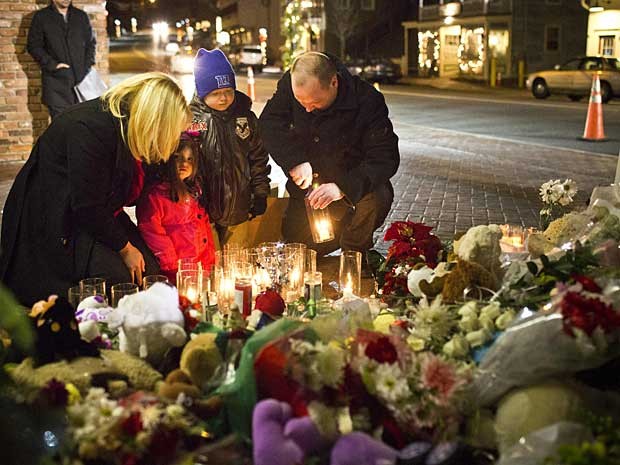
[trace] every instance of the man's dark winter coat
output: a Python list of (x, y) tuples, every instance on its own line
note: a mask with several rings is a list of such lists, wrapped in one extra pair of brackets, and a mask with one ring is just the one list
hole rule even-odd
[(11, 288), (22, 303), (28, 304), (68, 288), (85, 275), (94, 241), (100, 242), (114, 251), (119, 251), (129, 241), (126, 232), (115, 213), (122, 208), (128, 194), (136, 165), (135, 160), (122, 139), (119, 121), (108, 112), (102, 109), (101, 102), (97, 99), (74, 106), (56, 118), (38, 140), (29, 158), (17, 176), (6, 201), (2, 224), (0, 268), (0, 279)]
[(191, 130), (200, 132), (200, 173), (204, 183), (202, 204), (207, 210), (211, 221), (223, 226), (232, 226), (245, 222), (252, 207), (253, 198), (267, 198), (270, 189), (269, 176), (271, 168), (268, 164), (268, 154), (264, 147), (259, 133), (257, 117), (251, 110), (252, 100), (243, 93), (236, 91), (234, 103), (224, 112), (212, 110), (196, 95), (190, 105), (194, 116)]
[[(262, 136), (265, 146), (278, 165), (288, 174), (289, 170), (304, 162), (310, 162), (321, 183), (335, 182), (350, 201), (355, 204), (366, 194), (387, 183), (396, 172), (400, 161), (398, 138), (394, 133), (383, 95), (366, 82), (351, 74), (337, 61), (338, 77), (338, 95), (333, 104), (326, 110), (307, 113), (294, 97), (291, 86), (291, 77), (289, 71), (280, 79), (274, 96), (268, 101), (259, 121)], [(289, 179), (287, 189), (291, 197), (300, 198), (305, 194)]]
[[(96, 42), (88, 16), (85, 12), (71, 5), (68, 9), (66, 23), (63, 17), (51, 3), (49, 6), (38, 11), (34, 14), (28, 35), (27, 50), (40, 65), (42, 72), (42, 102), (48, 106), (59, 107), (66, 107), (76, 102), (73, 87), (83, 80), (91, 66), (95, 65)], [(66, 63), (71, 68), (55, 69), (59, 63)]]

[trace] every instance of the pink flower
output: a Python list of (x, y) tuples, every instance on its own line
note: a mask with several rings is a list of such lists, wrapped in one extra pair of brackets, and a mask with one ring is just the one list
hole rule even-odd
[(456, 389), (460, 386), (462, 381), (458, 376), (453, 365), (445, 361), (433, 354), (429, 353), (423, 357), (421, 368), (421, 379), (424, 387), (432, 391), (437, 397), (439, 404), (447, 404)]

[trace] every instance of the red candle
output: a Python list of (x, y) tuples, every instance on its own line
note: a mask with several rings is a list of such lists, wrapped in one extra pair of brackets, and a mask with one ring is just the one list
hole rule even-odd
[(250, 279), (236, 279), (235, 282), (235, 292), (234, 299), (235, 303), (241, 312), (243, 317), (244, 318), (248, 317), (252, 311), (251, 307), (252, 299), (252, 284)]

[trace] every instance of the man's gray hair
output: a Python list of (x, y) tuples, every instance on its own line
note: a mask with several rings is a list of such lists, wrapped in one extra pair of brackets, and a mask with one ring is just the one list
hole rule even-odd
[(306, 82), (308, 77), (317, 77), (322, 88), (327, 88), (330, 84), (337, 71), (336, 66), (332, 60), (325, 54), (320, 52), (310, 51), (298, 56), (293, 62), (290, 70), (291, 76), (294, 80), (296, 85), (303, 86)]

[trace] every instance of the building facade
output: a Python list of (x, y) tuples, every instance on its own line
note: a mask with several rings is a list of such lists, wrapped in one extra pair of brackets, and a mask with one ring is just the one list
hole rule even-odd
[(588, 21), (587, 46), (586, 55), (597, 55), (616, 58), (620, 59), (620, 0), (604, 0), (598, 1), (594, 0), (587, 2), (584, 1), (590, 10)]
[(307, 50), (319, 50), (355, 58), (384, 57), (394, 58), (400, 60), (403, 54), (403, 36), (402, 19), (410, 16), (411, 0), (218, 0), (217, 4), (222, 21), (222, 28), (228, 34), (231, 47), (237, 45), (266, 43), (268, 63), (281, 64), (284, 58)]
[(489, 80), (492, 71), (498, 79), (516, 79), (521, 68), (521, 74), (551, 67), (575, 56), (583, 55), (585, 51), (588, 13), (577, 0), (420, 0), (417, 20), (404, 22), (404, 72), (409, 75), (432, 76), (465, 76), (481, 80)]

